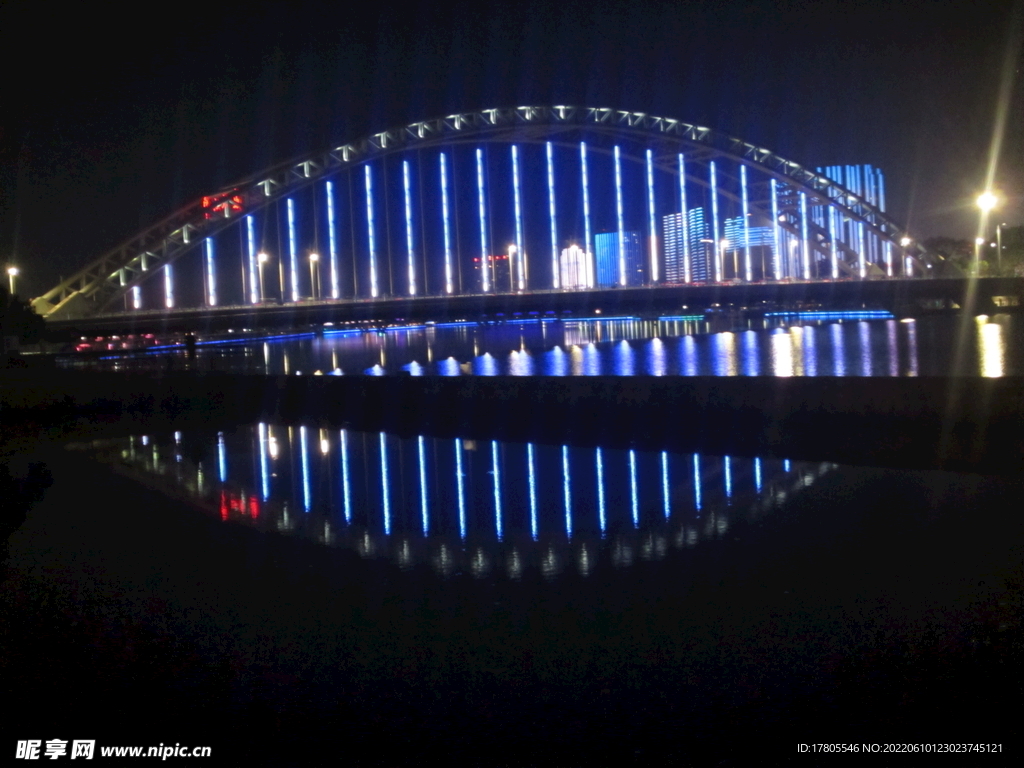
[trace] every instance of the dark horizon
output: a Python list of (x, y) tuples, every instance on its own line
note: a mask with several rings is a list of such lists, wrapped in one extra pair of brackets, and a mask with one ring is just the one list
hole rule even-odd
[[(807, 166), (871, 163), (886, 172), (890, 214), (920, 236), (973, 237), (978, 223), (973, 197), (984, 186), (1004, 62), (1012, 42), (1011, 2), (991, 3), (984, 11), (960, 2), (889, 5), (729, 3), (648, 3), (642, 14), (621, 1), (560, 8), (540, 1), (521, 6), (485, 2), (423, 7), (409, 15), (340, 12), (326, 3), (307, 3), (299, 9), (275, 2), (187, 13), (167, 26), (189, 30), (166, 39), (149, 27), (114, 34), (123, 17), (63, 16), (60, 29), (34, 7), (2, 9), (4, 28), (28, 33), (46, 27), (64, 71), (55, 81), (30, 72), (12, 83), (0, 134), (0, 261), (21, 266), (19, 294), (36, 295), (185, 202), (277, 163), (404, 123), (459, 111), (505, 105), (561, 103), (610, 107), (675, 117), (757, 143)], [(1018, 39), (996, 186), (1008, 197), (998, 216), (1011, 225), (1024, 223), (1024, 113)], [(25, 73), (24, 61), (8, 61), (8, 70)]]

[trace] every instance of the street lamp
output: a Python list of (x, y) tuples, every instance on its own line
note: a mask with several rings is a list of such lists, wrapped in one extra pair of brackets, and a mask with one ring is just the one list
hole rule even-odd
[(257, 259), (259, 267), (259, 287), (260, 301), (262, 304), (265, 300), (264, 283), (264, 265), (269, 259), (268, 253), (261, 252), (257, 255)]
[(19, 273), (19, 269), (14, 266), (8, 266), (7, 271), (9, 278), (10, 294), (12, 298), (15, 293), (15, 278)]
[(315, 253), (310, 253), (309, 258), (311, 281), (311, 293), (314, 300), (317, 298), (318, 292), (318, 272), (316, 268), (319, 260), (319, 254), (314, 252)]

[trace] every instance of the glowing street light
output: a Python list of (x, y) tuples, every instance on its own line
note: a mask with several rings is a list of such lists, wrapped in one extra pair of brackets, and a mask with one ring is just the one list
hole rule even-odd
[(976, 203), (979, 209), (983, 212), (987, 214), (997, 206), (999, 201), (997, 196), (992, 191), (986, 191), (978, 196)]
[(912, 239), (904, 235), (899, 241), (901, 246), (905, 248), (909, 246), (912, 242)]
[(316, 299), (318, 296), (318, 273), (317, 268), (319, 260), (319, 254), (314, 252), (309, 254), (309, 260), (311, 280), (311, 298)]
[(19, 269), (13, 265), (7, 267), (7, 273), (9, 278), (10, 294), (13, 297), (15, 293), (15, 278), (19, 273)]
[(264, 282), (264, 266), (269, 259), (269, 255), (265, 252), (261, 252), (257, 255), (257, 259), (259, 268), (259, 295), (261, 303), (265, 301)]

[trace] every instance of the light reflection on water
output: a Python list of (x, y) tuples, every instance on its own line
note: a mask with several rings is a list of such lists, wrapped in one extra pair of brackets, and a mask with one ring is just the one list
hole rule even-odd
[[(357, 551), (365, 557), (389, 557), (404, 568), (425, 563), (444, 576), (465, 571), (481, 577), (497, 570), (515, 579), (532, 568), (552, 577), (573, 562), (585, 576), (603, 559), (627, 566), (638, 550), (644, 559), (663, 558), (670, 547), (691, 547), (724, 534), (734, 516), (753, 518), (767, 513), (836, 465), (606, 448), (590, 448), (451, 439), (297, 427), (259, 423), (230, 433), (138, 436), (94, 443), (101, 455), (177, 495), (184, 491), (195, 503), (224, 520), (302, 536)], [(211, 477), (204, 468), (215, 461), (219, 472)]]
[[(188, 360), (182, 351), (164, 347), (128, 358), (75, 361), (69, 357), (63, 363), (122, 369), (164, 369), (168, 367), (237, 370), (280, 375), (362, 372), (366, 374), (566, 376), (570, 375), (737, 376), (893, 376), (948, 375), (952, 364), (957, 318), (793, 321), (775, 318), (745, 322), (748, 327), (717, 331), (708, 322), (619, 320), (440, 325), (400, 330), (288, 335), (279, 337), (251, 339), (239, 337), (201, 342), (197, 360)], [(976, 317), (977, 333), (969, 335), (962, 375), (1002, 376), (1020, 373), (1024, 354), (1013, 316)]]

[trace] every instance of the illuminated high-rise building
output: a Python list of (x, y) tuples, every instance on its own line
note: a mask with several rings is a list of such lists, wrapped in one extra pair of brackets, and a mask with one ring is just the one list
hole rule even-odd
[[(594, 243), (597, 266), (597, 287), (610, 287), (620, 285), (620, 259), (619, 232), (608, 232), (594, 235)], [(644, 281), (643, 264), (643, 245), (639, 231), (622, 232), (624, 270), (627, 286), (642, 285)]]
[(561, 251), (559, 262), (559, 273), (561, 289), (582, 289), (594, 287), (594, 279), (591, 254), (587, 254), (583, 249), (574, 244)]
[[(510, 257), (507, 253), (487, 256), (489, 270), (488, 283), (490, 290), (501, 293), (515, 290), (512, 284), (512, 274), (510, 266)], [(474, 285), (478, 291), (483, 291), (484, 285), (480, 257), (474, 257), (473, 262)]]
[[(774, 229), (770, 226), (750, 226), (747, 233), (743, 230), (743, 217), (727, 218), (724, 223), (724, 237), (728, 242), (725, 251), (726, 272), (728, 277), (743, 276), (743, 265), (745, 257), (745, 237), (749, 234), (752, 268), (755, 279), (762, 279), (771, 274), (771, 267), (774, 254)], [(737, 262), (740, 266), (740, 273), (733, 274)]]

